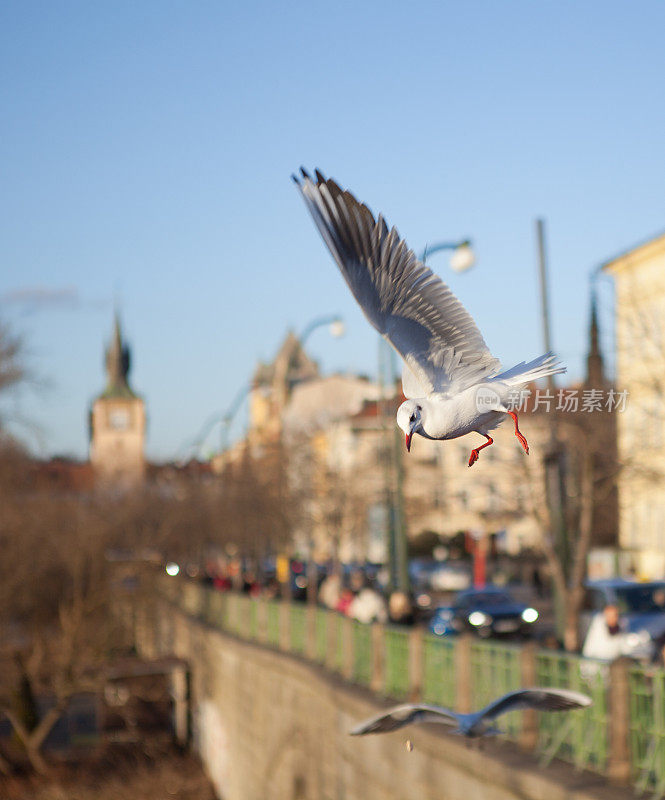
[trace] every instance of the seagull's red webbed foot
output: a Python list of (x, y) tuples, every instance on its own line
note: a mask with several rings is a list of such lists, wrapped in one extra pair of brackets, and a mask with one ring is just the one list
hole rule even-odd
[(529, 448), (527, 440), (519, 430), (518, 425), (518, 421), (516, 412), (511, 411), (506, 412), (512, 417), (515, 425), (515, 434), (524, 450), (527, 455), (529, 454)]
[(479, 447), (472, 450), (470, 456), (468, 466), (471, 467), (478, 459), (480, 450), (493, 444), (493, 439), (486, 434), (482, 433), (481, 435), (485, 436), (487, 440), (484, 444)]
[(529, 454), (529, 446), (527, 441), (525, 437), (518, 431), (516, 435), (520, 443), (524, 450), (527, 455)]

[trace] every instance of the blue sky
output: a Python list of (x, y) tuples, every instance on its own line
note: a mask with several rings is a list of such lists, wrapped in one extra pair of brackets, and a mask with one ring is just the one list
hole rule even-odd
[[(663, 100), (665, 5), (659, 2), (537, 2), (326, 3), (116, 2), (23, 2), (5, 2), (0, 10), (0, 107), (2, 139), (0, 214), (0, 315), (25, 337), (30, 367), (41, 383), (4, 402), (5, 413), (31, 423), (23, 434), (37, 453), (86, 456), (88, 403), (104, 384), (102, 356), (111, 328), (114, 295), (119, 298), (124, 327), (133, 349), (132, 385), (146, 397), (149, 416), (148, 455), (168, 459), (216, 412), (225, 410), (260, 358), (271, 358), (288, 326), (300, 331), (315, 315), (337, 312), (344, 316), (348, 334), (338, 341), (317, 330), (308, 344), (324, 370), (375, 372), (377, 338), (354, 303), (288, 177), (301, 164), (320, 168), (388, 218), (417, 252), (428, 242), (470, 236), (476, 245), (478, 265), (464, 275), (450, 275), (444, 254), (431, 261), (474, 315), (494, 353), (508, 365), (542, 352), (535, 264), (534, 218), (547, 219), (555, 345), (574, 377), (581, 375), (588, 315), (588, 275), (595, 264), (665, 228), (665, 105)], [(612, 294), (603, 288), (602, 321), (609, 323)], [(40, 303), (26, 303), (17, 292), (42, 290)]]

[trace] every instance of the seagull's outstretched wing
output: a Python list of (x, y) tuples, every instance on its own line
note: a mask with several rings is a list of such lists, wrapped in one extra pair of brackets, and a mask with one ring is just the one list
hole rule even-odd
[(404, 393), (410, 397), (462, 389), (499, 372), (501, 364), (491, 354), (473, 319), (444, 282), (418, 260), (393, 227), (390, 231), (381, 215), (376, 221), (369, 209), (317, 170), (313, 179), (301, 168), (301, 178), (293, 176), (323, 238), (335, 259), (347, 283), (369, 321), (399, 352), (411, 374), (404, 381)]
[(552, 688), (533, 688), (518, 690), (507, 694), (491, 703), (479, 713), (480, 718), (493, 719), (504, 713), (517, 710), (534, 709), (541, 711), (556, 711), (569, 710), (589, 706), (592, 702), (591, 698), (586, 695), (576, 691)]
[(414, 723), (423, 722), (433, 722), (451, 725), (458, 724), (458, 717), (452, 712), (442, 707), (422, 704), (418, 705), (410, 704), (395, 707), (382, 714), (360, 723), (357, 727), (350, 731), (350, 735), (360, 735), (390, 732)]

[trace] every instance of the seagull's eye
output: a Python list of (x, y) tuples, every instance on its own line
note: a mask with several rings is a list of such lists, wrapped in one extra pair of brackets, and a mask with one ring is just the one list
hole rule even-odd
[(409, 422), (412, 423), (414, 422), (416, 418), (415, 413), (410, 416)]

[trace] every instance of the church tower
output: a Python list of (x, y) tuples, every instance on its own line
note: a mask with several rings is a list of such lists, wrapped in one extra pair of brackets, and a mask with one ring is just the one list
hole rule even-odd
[(107, 384), (105, 390), (93, 403), (90, 422), (91, 450), (90, 456), (96, 479), (103, 483), (110, 483), (128, 486), (142, 482), (145, 472), (145, 462), (144, 451), (146, 420), (144, 400), (131, 389), (128, 380), (130, 365), (130, 350), (123, 340), (119, 318), (116, 311), (112, 340), (105, 353), (105, 364), (107, 376)]
[(607, 383), (604, 370), (603, 358), (599, 343), (599, 334), (596, 293), (592, 291), (591, 298), (591, 315), (589, 333), (589, 348), (587, 356), (587, 369), (586, 382), (587, 386), (595, 388), (604, 388)]
[(589, 331), (589, 342), (586, 363), (586, 377), (582, 386), (582, 392), (598, 391), (602, 399), (602, 409), (595, 409), (591, 414), (580, 410), (579, 417), (583, 421), (592, 456), (593, 474), (592, 545), (596, 547), (616, 547), (618, 540), (618, 495), (616, 477), (619, 473), (617, 443), (617, 414), (606, 407), (607, 393), (612, 387), (612, 382), (606, 377), (600, 341), (596, 292), (592, 290)]

